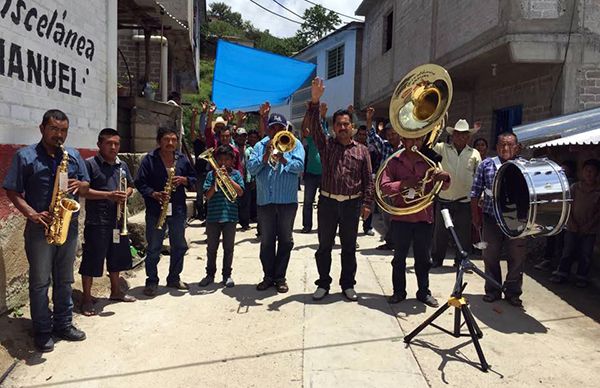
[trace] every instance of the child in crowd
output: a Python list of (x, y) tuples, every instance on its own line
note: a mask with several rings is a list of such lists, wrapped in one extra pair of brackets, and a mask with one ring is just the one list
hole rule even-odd
[[(227, 287), (234, 287), (234, 282), (231, 276), (235, 237), (238, 218), (238, 202), (231, 202), (227, 199), (219, 186), (214, 171), (210, 171), (207, 175), (203, 188), (207, 199), (206, 231), (207, 237), (207, 257), (206, 276), (199, 282), (199, 286), (205, 287), (213, 283), (216, 272), (216, 258), (221, 232), (223, 236), (223, 249), (224, 253), (222, 270), (223, 284)], [(230, 182), (238, 196), (243, 196), (244, 185), (243, 178), (238, 170), (233, 169), (235, 154), (232, 147), (227, 144), (218, 147), (213, 155), (220, 169)]]
[(571, 195), (573, 199), (571, 214), (566, 229), (562, 254), (559, 266), (550, 279), (553, 283), (565, 283), (568, 278), (577, 253), (578, 263), (576, 274), (576, 287), (584, 287), (588, 285), (588, 277), (597, 233), (600, 222), (600, 186), (598, 180), (600, 173), (600, 162), (594, 158), (584, 162), (580, 181), (571, 185)]

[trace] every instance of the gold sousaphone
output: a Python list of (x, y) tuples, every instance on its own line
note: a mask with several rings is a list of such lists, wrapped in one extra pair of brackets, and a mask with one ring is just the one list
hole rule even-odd
[[(408, 73), (397, 86), (391, 98), (389, 113), (390, 120), (394, 130), (402, 137), (411, 139), (425, 137), (422, 148), (413, 147), (412, 151), (417, 153), (431, 166), (415, 187), (405, 189), (400, 192), (389, 195), (383, 193), (381, 186), (381, 177), (390, 160), (402, 153), (405, 149), (398, 150), (382, 163), (376, 176), (375, 187), (375, 197), (378, 204), (384, 211), (392, 215), (407, 215), (416, 213), (430, 206), (441, 189), (443, 182), (436, 182), (428, 193), (427, 188), (431, 182), (434, 172), (441, 169), (440, 163), (434, 161), (427, 155), (438, 140), (446, 123), (447, 112), (452, 99), (453, 89), (449, 74), (443, 67), (433, 64), (426, 64), (417, 67)], [(394, 206), (394, 198), (397, 194), (402, 196), (405, 206), (401, 207)]]

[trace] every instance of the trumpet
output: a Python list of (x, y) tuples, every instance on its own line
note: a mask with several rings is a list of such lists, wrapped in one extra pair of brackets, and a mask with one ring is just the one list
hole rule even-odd
[(273, 169), (277, 169), (279, 164), (278, 154), (292, 151), (295, 148), (296, 140), (293, 134), (286, 130), (282, 130), (274, 135), (272, 141), (273, 147), (273, 151), (269, 158), (269, 164)]
[[(127, 224), (127, 198), (124, 204), (118, 203), (117, 206), (117, 228), (120, 221), (121, 221), (121, 230), (120, 235), (124, 236), (128, 235)], [(119, 168), (119, 178), (118, 191), (122, 191), (127, 192), (127, 179), (126, 174), (123, 168)]]
[(205, 151), (199, 155), (199, 157), (206, 160), (210, 164), (214, 171), (214, 175), (217, 182), (218, 187), (223, 193), (228, 201), (233, 202), (237, 201), (237, 193), (235, 189), (231, 183), (229, 176), (222, 171), (213, 156), (214, 148), (210, 148)]

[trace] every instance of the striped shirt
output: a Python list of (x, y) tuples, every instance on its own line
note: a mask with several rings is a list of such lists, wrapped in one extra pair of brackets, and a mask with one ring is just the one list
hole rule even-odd
[(367, 147), (353, 140), (347, 145), (343, 145), (334, 139), (327, 139), (322, 129), (319, 114), (319, 104), (311, 102), (305, 116), (303, 124), (308, 127), (321, 156), (322, 169), (321, 190), (338, 195), (355, 195), (361, 193), (363, 197), (363, 206), (371, 206), (373, 199), (373, 182), (371, 162), (369, 152)]
[[(207, 209), (206, 222), (222, 223), (238, 221), (238, 206), (237, 202), (230, 202), (225, 196), (218, 186), (217, 189), (212, 197), (207, 202)], [(243, 189), (244, 188), (244, 184), (242, 176), (239, 171), (234, 169), (230, 174), (231, 179)], [(214, 171), (210, 171), (205, 179), (203, 188), (204, 192), (208, 191), (214, 184)]]
[(483, 212), (488, 215), (494, 217), (494, 212), (493, 199), (491, 195), (493, 188), (493, 184), (496, 173), (496, 166), (493, 158), (487, 158), (477, 166), (470, 194), (470, 199), (480, 198), (482, 193), (484, 193)]
[(295, 147), (291, 152), (283, 153), (287, 161), (285, 165), (279, 164), (275, 170), (267, 163), (263, 162), (263, 157), (267, 143), (271, 140), (268, 136), (255, 144), (250, 160), (248, 161), (247, 170), (256, 178), (257, 192), (257, 205), (262, 206), (270, 204), (290, 204), (298, 202), (297, 192), (299, 175), (304, 171), (304, 167), (305, 151), (300, 141), (296, 139)]

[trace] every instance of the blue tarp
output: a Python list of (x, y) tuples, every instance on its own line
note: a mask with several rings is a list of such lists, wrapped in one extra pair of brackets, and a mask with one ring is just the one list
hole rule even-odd
[(228, 42), (223, 40), (218, 41), (217, 51), (213, 82), (213, 100), (219, 109), (235, 110), (253, 108), (268, 100), (273, 105), (278, 105), (286, 103), (288, 98), (304, 83), (314, 70), (315, 65), (272, 53)]

